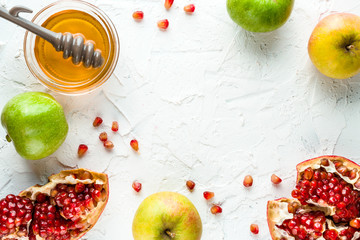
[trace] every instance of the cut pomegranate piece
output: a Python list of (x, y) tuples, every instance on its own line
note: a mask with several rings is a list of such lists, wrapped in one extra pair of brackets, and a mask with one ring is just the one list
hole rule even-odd
[(165, 1), (164, 5), (167, 10), (169, 10), (173, 4), (174, 0), (165, 0)]
[(195, 7), (194, 4), (190, 4), (184, 7), (184, 11), (187, 13), (193, 13), (195, 11)]
[(360, 211), (360, 189), (356, 184), (360, 185), (359, 166), (353, 162), (345, 158), (337, 156), (324, 156), (308, 160), (297, 165), (297, 183), (295, 188), (292, 192), (292, 196), (297, 199), (286, 199), (284, 198), (268, 202), (268, 219), (269, 229), (273, 240), (301, 239), (310, 240), (314, 239), (337, 240), (355, 240), (360, 239)]
[(141, 11), (135, 11), (132, 16), (134, 16), (132, 17), (136, 20), (142, 20), (144, 17), (144, 13)]
[(158, 21), (157, 26), (158, 24), (158, 28), (162, 30), (166, 30), (167, 29), (169, 25), (169, 21), (167, 19), (163, 19), (163, 20)]
[[(63, 171), (58, 174), (50, 176), (48, 184), (42, 186), (38, 185), (33, 186), (22, 192), (17, 197), (11, 194), (0, 201), (0, 239), (27, 239), (31, 240), (42, 239), (65, 240), (73, 240), (78, 239), (92, 228), (100, 216), (106, 205), (108, 198), (108, 179), (106, 174), (97, 173), (82, 169)], [(95, 194), (95, 190), (99, 192), (99, 197)]]
[(103, 121), (102, 118), (98, 117), (96, 117), (93, 123), (93, 126), (96, 127), (100, 126), (101, 125)]

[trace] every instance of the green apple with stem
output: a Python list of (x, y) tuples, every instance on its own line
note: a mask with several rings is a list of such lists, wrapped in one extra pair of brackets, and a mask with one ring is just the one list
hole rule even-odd
[(227, 0), (227, 8), (229, 15), (232, 19), (235, 22), (243, 28), (249, 31), (254, 32), (267, 32), (275, 30), (282, 26), (288, 19), (291, 14), (295, 0)]
[(134, 240), (200, 240), (202, 233), (202, 223), (198, 212), (190, 200), (181, 194), (173, 192), (159, 192), (147, 197), (140, 205), (136, 212), (133, 222), (132, 228)]
[(7, 137), (8, 141), (12, 141), (16, 150), (23, 158), (33, 160), (40, 159), (48, 156), (57, 150), (59, 146), (63, 143), (67, 135), (68, 130), (68, 126), (62, 106), (49, 94), (38, 92), (26, 92), (18, 95), (12, 98), (5, 106), (2, 111), (1, 118), (1, 122), (7, 133)]

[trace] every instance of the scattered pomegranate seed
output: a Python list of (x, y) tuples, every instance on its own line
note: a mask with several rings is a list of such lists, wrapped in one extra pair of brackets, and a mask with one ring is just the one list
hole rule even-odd
[(222, 213), (222, 209), (219, 205), (215, 205), (211, 207), (211, 213), (213, 214), (217, 214)]
[(101, 125), (103, 121), (102, 118), (98, 117), (96, 117), (93, 123), (93, 126), (96, 127), (100, 126)]
[(184, 7), (184, 11), (187, 13), (193, 13), (195, 11), (195, 7), (194, 4), (190, 4)]
[(88, 148), (88, 146), (84, 144), (80, 144), (78, 148), (78, 156), (81, 157), (87, 152)]
[(99, 139), (103, 142), (107, 141), (108, 137), (106, 132), (102, 132), (101, 134), (100, 132)]
[(192, 181), (190, 180), (189, 179), (186, 183), (187, 188), (191, 191), (194, 189), (195, 185), (196, 184)]
[(117, 132), (119, 128), (119, 125), (117, 121), (113, 121), (112, 126), (112, 131)]
[(278, 175), (272, 174), (271, 179), (272, 183), (275, 184), (280, 184), (282, 181), (282, 179), (277, 176)]
[(253, 180), (252, 176), (248, 175), (246, 176), (245, 177), (243, 183), (244, 186), (247, 187), (251, 187), (253, 183)]
[(208, 200), (214, 197), (214, 192), (205, 191), (203, 194), (204, 198), (207, 200)]
[(258, 234), (259, 232), (259, 228), (257, 224), (251, 224), (250, 227), (250, 231), (254, 234)]
[(166, 30), (167, 29), (169, 25), (169, 21), (166, 19), (158, 21), (157, 26), (158, 24), (158, 28), (162, 30)]
[(110, 149), (114, 148), (114, 144), (110, 141), (108, 140), (104, 142), (104, 146), (106, 149)]
[(165, 0), (165, 1), (164, 5), (167, 10), (169, 10), (173, 4), (174, 0)]
[(136, 20), (142, 20), (144, 16), (144, 13), (141, 11), (135, 11), (132, 16), (134, 16), (132, 17)]
[(141, 190), (142, 186), (142, 184), (140, 182), (136, 181), (134, 181), (132, 185), (133, 189), (137, 192), (139, 192)]
[(132, 150), (138, 151), (139, 149), (138, 141), (135, 139), (134, 139), (130, 141), (130, 146), (134, 149)]

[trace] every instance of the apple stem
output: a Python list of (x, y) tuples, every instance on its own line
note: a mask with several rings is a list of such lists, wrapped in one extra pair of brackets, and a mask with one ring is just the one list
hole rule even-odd
[(355, 46), (353, 45), (349, 45), (345, 48), (348, 50), (351, 50), (355, 48)]
[(166, 230), (165, 232), (169, 237), (174, 238), (175, 238), (175, 233), (170, 232), (170, 230)]
[(9, 135), (6, 135), (6, 139), (9, 143), (10, 142), (12, 141)]

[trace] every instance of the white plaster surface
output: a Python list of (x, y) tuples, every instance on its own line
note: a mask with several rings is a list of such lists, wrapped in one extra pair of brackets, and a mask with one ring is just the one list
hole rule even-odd
[[(44, 183), (48, 175), (67, 168), (83, 167), (106, 172), (110, 178), (110, 199), (106, 209), (96, 226), (82, 239), (99, 240), (132, 240), (131, 228), (133, 216), (139, 204), (146, 196), (159, 191), (177, 191), (189, 197), (196, 206), (203, 220), (203, 240), (229, 240), (270, 239), (266, 221), (266, 201), (272, 199), (289, 195), (295, 181), (295, 165), (303, 160), (325, 154), (339, 154), (360, 163), (359, 137), (360, 133), (360, 76), (343, 81), (333, 80), (319, 74), (310, 62), (307, 52), (307, 41), (316, 23), (324, 16), (333, 12), (349, 12), (360, 14), (359, 0), (297, 0), (290, 20), (280, 29), (272, 33), (255, 34), (244, 31), (229, 19), (226, 11), (225, 0), (176, 0), (170, 12), (163, 9), (163, 0), (99, 0), (91, 2), (103, 9), (113, 20), (120, 35), (121, 51), (119, 63), (114, 75), (103, 88), (85, 96), (70, 97), (52, 93), (64, 106), (70, 128), (66, 141), (56, 153), (44, 160), (34, 161), (24, 160), (17, 155), (12, 144), (6, 142), (4, 129), (0, 129), (0, 197), (17, 192), (37, 183)], [(24, 33), (22, 29), (0, 19), (0, 108), (14, 95), (27, 91), (47, 91), (30, 73), (25, 64), (22, 47)], [(0, 0), (0, 5), (8, 7), (18, 4), (27, 5), (36, 11), (53, 1), (45, 0)], [(105, 151), (98, 139), (99, 131), (107, 131), (116, 146), (112, 152)], [(77, 148), (80, 143), (86, 143), (89, 147), (89, 153), (82, 159), (77, 159)], [(241, 185), (245, 174), (252, 174), (255, 182), (252, 188), (246, 189)], [(170, 25), (166, 32), (158, 31), (156, 21), (168, 17)], [(146, 18), (140, 23), (133, 21), (131, 15), (134, 10), (143, 10)], [(222, 203), (223, 214), (215, 216), (208, 210), (213, 203)], [(135, 154), (129, 146), (129, 141), (134, 137), (138, 139), (140, 146), (140, 154)], [(196, 12), (190, 16), (182, 11), (183, 6), (193, 2), (196, 6)], [(135, 179), (143, 183), (143, 190), (137, 195), (130, 186)], [(201, 195), (205, 190), (215, 191), (215, 199), (207, 203)], [(271, 184), (270, 177), (273, 172), (283, 179), (283, 183), (276, 187)], [(257, 237), (250, 234), (249, 226), (252, 222), (259, 224), (260, 233)], [(196, 189), (192, 194), (184, 187), (187, 179), (196, 181)], [(109, 133), (112, 120), (120, 121), (120, 133)], [(97, 116), (104, 118), (104, 124), (98, 129), (92, 128), (92, 121)], [(30, 19), (34, 15), (22, 15)]]

